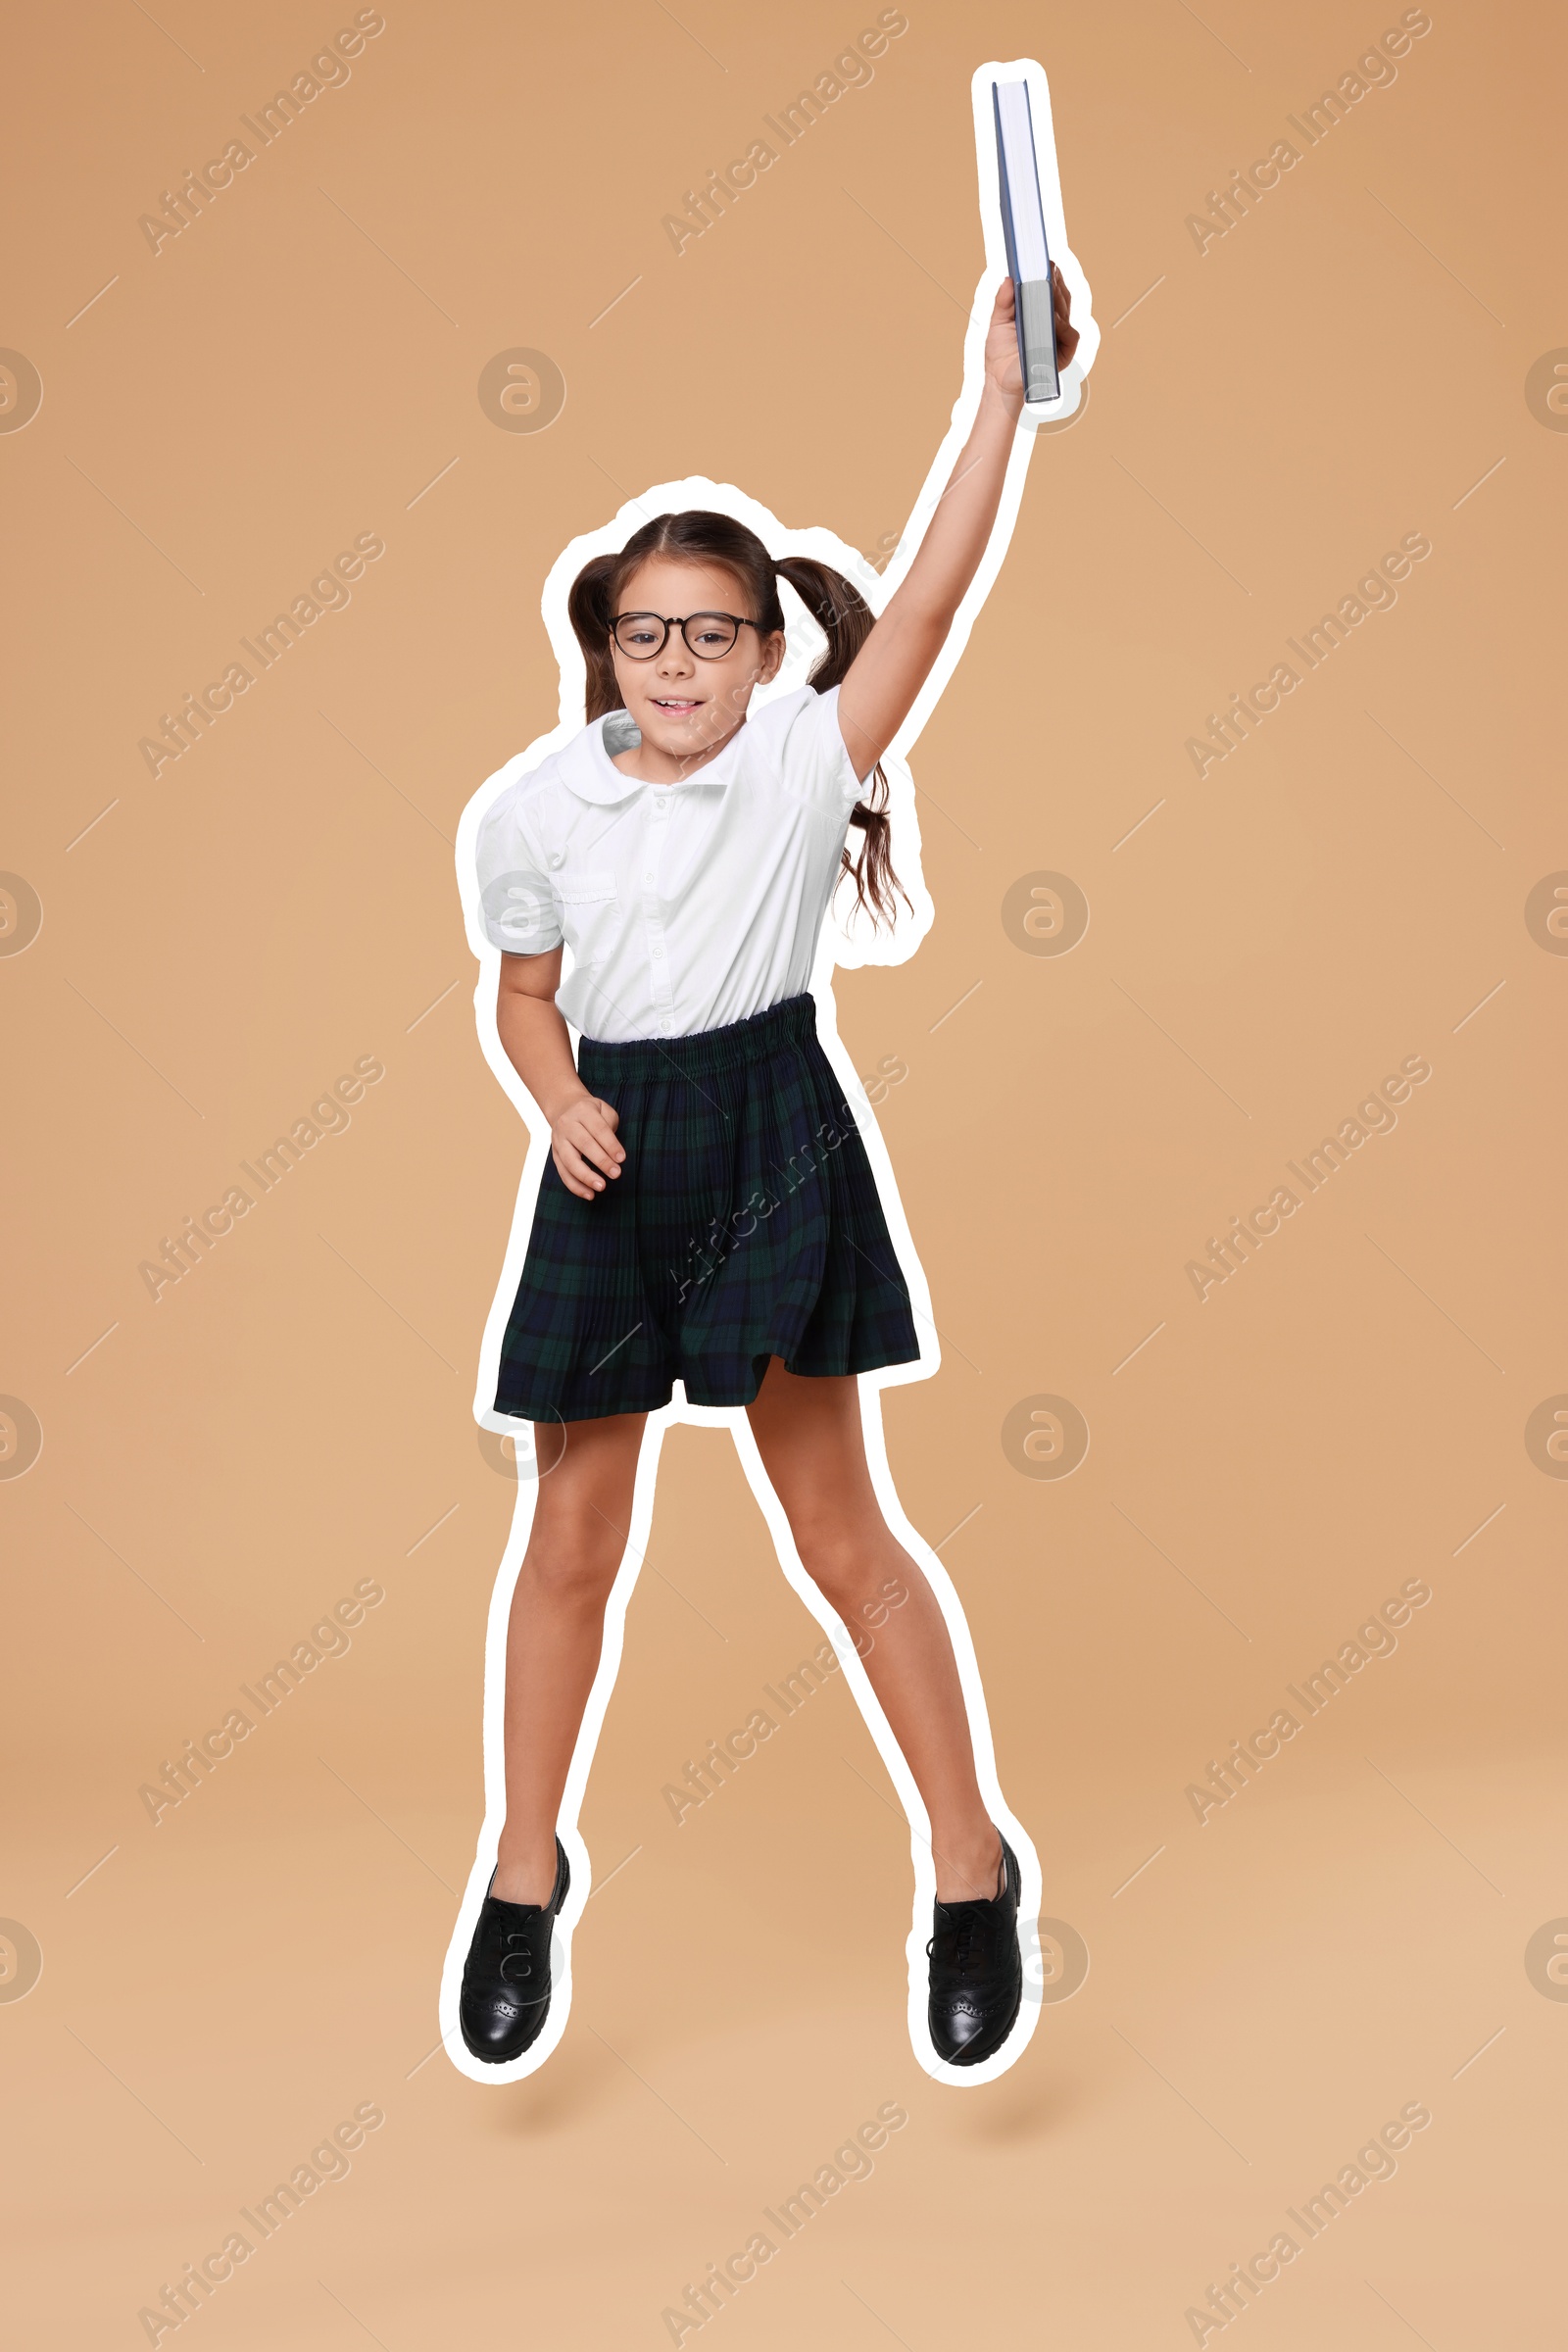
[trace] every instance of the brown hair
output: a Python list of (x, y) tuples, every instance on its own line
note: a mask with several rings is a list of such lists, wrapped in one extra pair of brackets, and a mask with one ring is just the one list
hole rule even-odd
[[(586, 666), (586, 718), (590, 722), (623, 707), (612, 662), (610, 625), (626, 582), (646, 560), (658, 556), (717, 564), (735, 575), (762, 634), (785, 630), (776, 580), (786, 578), (827, 636), (827, 648), (807, 681), (819, 693), (841, 684), (876, 617), (856, 587), (836, 570), (812, 558), (790, 556), (775, 562), (755, 532), (734, 517), (714, 512), (696, 510), (655, 517), (635, 533), (620, 552), (597, 556), (579, 572), (569, 592), (567, 610)], [(879, 761), (872, 771), (867, 796), (857, 803), (850, 820), (865, 837), (857, 860), (845, 849), (840, 872), (854, 876), (858, 906), (868, 908), (875, 923), (893, 922), (895, 891), (906, 898), (891, 865), (887, 780)]]

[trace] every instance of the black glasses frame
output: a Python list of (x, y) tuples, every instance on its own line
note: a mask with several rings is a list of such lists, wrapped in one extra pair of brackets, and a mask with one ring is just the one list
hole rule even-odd
[[(610, 631), (616, 650), (627, 660), (642, 662), (657, 660), (666, 647), (671, 627), (679, 627), (688, 651), (697, 659), (719, 660), (733, 650), (735, 640), (719, 655), (707, 655), (692, 643), (689, 631), (694, 622), (717, 618), (732, 623), (738, 636), (740, 626), (751, 626), (763, 634), (761, 624), (748, 617), (715, 611), (707, 611), (685, 616), (662, 616), (653, 612), (635, 612), (617, 613), (611, 618)], [(650, 653), (629, 653), (620, 643), (616, 633), (622, 621), (661, 619), (662, 633), (659, 645)]]

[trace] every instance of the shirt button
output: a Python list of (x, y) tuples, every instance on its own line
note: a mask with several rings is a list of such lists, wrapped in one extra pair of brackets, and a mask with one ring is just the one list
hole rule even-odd
[(564, 864), (564, 852), (558, 851), (551, 854), (548, 861), (551, 871), (557, 871)]

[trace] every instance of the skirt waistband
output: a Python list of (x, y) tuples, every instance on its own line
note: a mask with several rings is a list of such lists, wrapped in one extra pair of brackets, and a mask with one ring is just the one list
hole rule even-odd
[(579, 1038), (578, 1070), (585, 1084), (639, 1083), (663, 1078), (698, 1077), (762, 1060), (785, 1047), (816, 1038), (814, 999), (805, 994), (724, 1027), (682, 1037), (611, 1042)]

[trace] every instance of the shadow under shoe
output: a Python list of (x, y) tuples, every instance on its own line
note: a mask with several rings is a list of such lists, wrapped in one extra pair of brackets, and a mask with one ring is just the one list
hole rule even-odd
[(995, 1897), (934, 1904), (934, 1934), (926, 1948), (930, 1965), (928, 2022), (933, 2046), (941, 2061), (956, 2067), (977, 2066), (996, 2054), (1010, 2034), (1021, 2006), (1023, 1978), (1017, 1925), (1021, 1886), (1020, 1865), (1005, 1839), (1002, 1839), (1002, 1885)]
[(557, 1877), (550, 1901), (546, 1905), (510, 1903), (486, 1893), (464, 1971), (459, 2006), (462, 2036), (468, 2051), (483, 2062), (501, 2065), (515, 2059), (532, 2046), (546, 2023), (551, 1999), (551, 1942), (553, 1928), (570, 1885), (568, 1860), (558, 1837), (556, 1841)]

